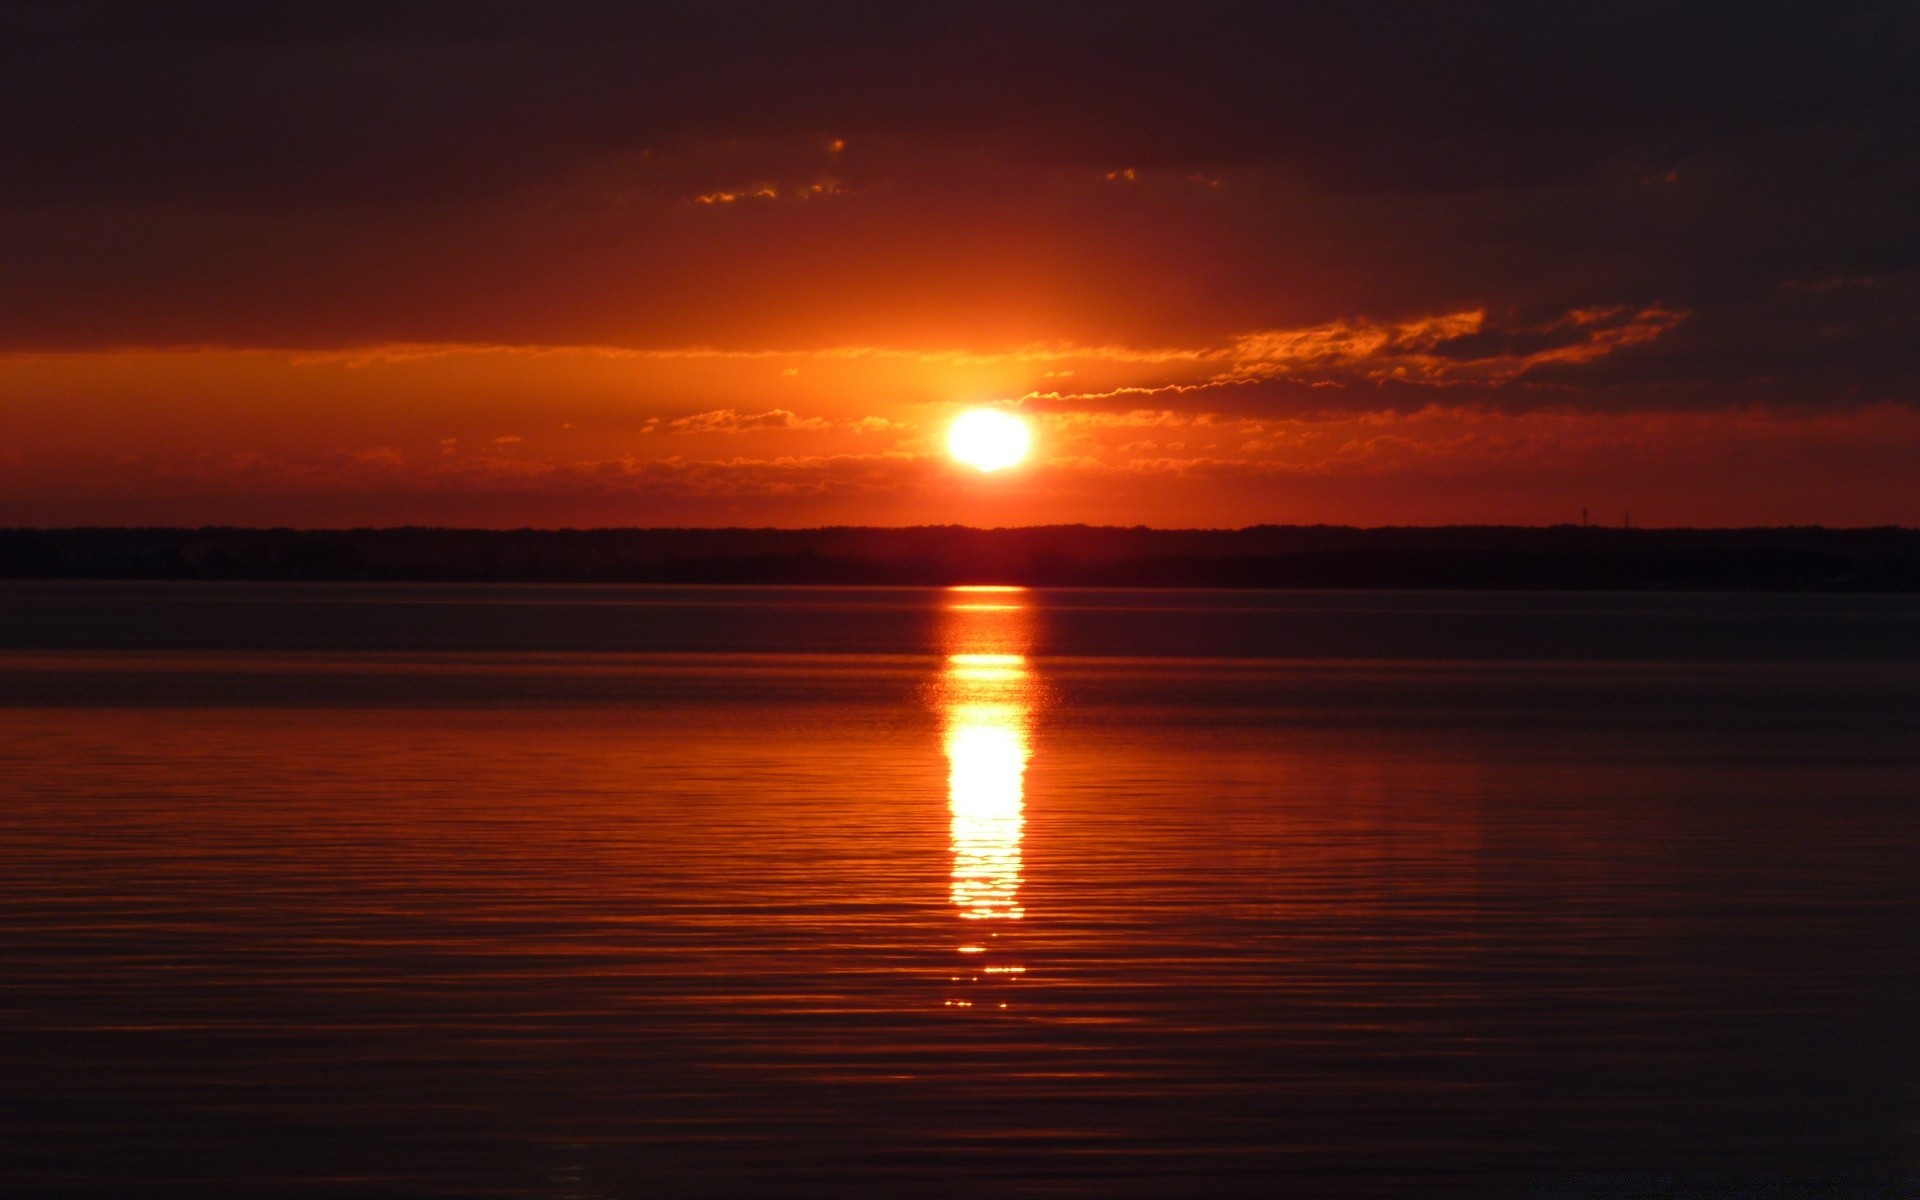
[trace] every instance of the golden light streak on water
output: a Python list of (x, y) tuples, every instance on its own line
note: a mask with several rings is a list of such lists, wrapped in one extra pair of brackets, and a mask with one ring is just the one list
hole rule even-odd
[(1012, 704), (961, 704), (951, 708), (944, 746), (950, 763), (949, 790), (953, 852), (951, 899), (962, 917), (972, 919), (1021, 919), (1025, 913), (1017, 899), (1022, 867), (1020, 845), (1023, 823), (1023, 776), (1029, 753), (1023, 709)]
[[(1037, 687), (1026, 653), (1031, 643), (1030, 611), (1019, 589), (995, 590), (991, 603), (982, 603), (978, 589), (953, 589), (944, 608), (946, 657), (938, 691), (944, 729), (952, 855), (950, 900), (963, 922), (992, 922), (991, 931), (972, 929), (958, 952), (968, 956), (968, 983), (979, 983), (988, 975), (1007, 983), (1026, 972), (1025, 966), (1003, 961), (1012, 948), (1004, 924), (1027, 916), (1021, 898), (1025, 771), (1032, 753), (1031, 730)], [(970, 1007), (971, 1001), (949, 1000), (949, 1006)]]

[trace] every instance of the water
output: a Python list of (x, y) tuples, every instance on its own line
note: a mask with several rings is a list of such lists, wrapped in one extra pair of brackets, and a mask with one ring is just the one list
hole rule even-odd
[(1920, 796), (1920, 602), (1910, 598), (226, 585), (15, 584), (0, 586), (0, 1181), (6, 1194), (149, 1196), (1910, 1195), (1920, 1177)]

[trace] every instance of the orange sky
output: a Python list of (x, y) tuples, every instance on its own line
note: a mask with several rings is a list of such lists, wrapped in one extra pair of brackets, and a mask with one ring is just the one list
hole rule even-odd
[[(285, 24), (214, 5), (131, 5), (90, 15), (51, 9), (1, 30), (16, 87), (0, 104), (0, 524), (568, 525), (1538, 523), (1633, 516), (1636, 524), (1920, 523), (1920, 256), (1913, 20), (1886, 13), (1806, 14), (1792, 30), (1656, 8), (1384, 22), (1301, 9), (1279, 39), (1258, 6), (1143, 6), (1099, 21), (941, 9), (876, 22), (856, 6), (740, 24), (598, 6), (422, 19), (316, 12)], [(1038, 435), (1028, 466), (985, 478), (954, 467), (940, 450), (945, 422), (982, 402), (1024, 412)]]
[[(1551, 522), (1578, 519), (1583, 506), (1609, 524), (1631, 509), (1640, 524), (1802, 523), (1867, 524), (1916, 520), (1910, 470), (1920, 458), (1920, 413), (1894, 404), (1828, 412), (1769, 409), (1600, 414), (1563, 406), (1508, 413), (1439, 396), (1421, 407), (1263, 411), (1240, 397), (1262, 383), (1206, 383), (1247, 369), (1229, 355), (1048, 348), (987, 355), (851, 347), (801, 353), (630, 352), (601, 349), (414, 347), (344, 353), (209, 351), (12, 355), (0, 361), (0, 400), (15, 414), (0, 506), (7, 523), (454, 524), (458, 525), (1052, 523), (1149, 524)], [(967, 404), (1006, 400), (1035, 424), (1038, 445), (1027, 466), (987, 476), (951, 464), (944, 451), (944, 424)]]

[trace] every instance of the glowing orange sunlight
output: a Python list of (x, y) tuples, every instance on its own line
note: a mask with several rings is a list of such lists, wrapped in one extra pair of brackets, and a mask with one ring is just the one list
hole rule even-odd
[(958, 461), (984, 472), (994, 472), (1017, 464), (1028, 456), (1031, 443), (1031, 433), (1027, 422), (1016, 416), (996, 409), (976, 408), (962, 413), (950, 427), (948, 441), (949, 453)]

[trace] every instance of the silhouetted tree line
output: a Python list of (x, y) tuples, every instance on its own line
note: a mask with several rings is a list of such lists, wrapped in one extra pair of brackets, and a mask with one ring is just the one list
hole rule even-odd
[(1897, 528), (1606, 529), (1581, 526), (1529, 527), (1474, 526), (1364, 529), (1332, 526), (1260, 526), (1230, 531), (1071, 526), (994, 529), (938, 528), (482, 530), (407, 527), (386, 529), (100, 528), (0, 530), (0, 576), (16, 578), (851, 584), (1003, 583), (1070, 586), (1211, 586), (1259, 588), (1419, 588), (1920, 591), (1920, 530)]

